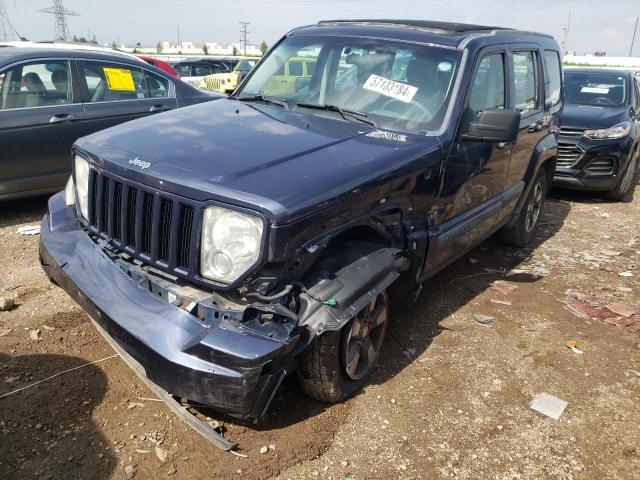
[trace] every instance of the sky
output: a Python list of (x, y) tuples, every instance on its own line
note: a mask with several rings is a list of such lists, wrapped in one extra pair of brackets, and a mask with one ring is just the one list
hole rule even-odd
[[(636, 18), (640, 13), (640, 0), (539, 0), (535, 2), (516, 0), (224, 0), (64, 0), (65, 7), (82, 15), (68, 18), (69, 33), (79, 36), (95, 35), (99, 43), (118, 43), (153, 45), (162, 40), (177, 41), (177, 24), (180, 24), (180, 38), (185, 41), (237, 42), (240, 37), (238, 21), (248, 21), (248, 43), (259, 44), (264, 39), (270, 46), (290, 29), (325, 19), (350, 18), (386, 18), (436, 20), (487, 24), (538, 31), (551, 34), (561, 43), (570, 12), (571, 22), (567, 49), (576, 51), (579, 55), (587, 52), (604, 51), (609, 56), (628, 56)], [(10, 19), (17, 32), (31, 40), (51, 40), (54, 35), (54, 17), (36, 10), (52, 6), (52, 0), (0, 0), (4, 2)], [(640, 25), (633, 54), (640, 57)]]

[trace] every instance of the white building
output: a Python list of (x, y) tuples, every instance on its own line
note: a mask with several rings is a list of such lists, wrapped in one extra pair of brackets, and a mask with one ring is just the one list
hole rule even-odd
[[(197, 42), (183, 41), (179, 44), (167, 41), (163, 41), (161, 44), (162, 49), (159, 53), (156, 46), (122, 46), (120, 49), (131, 53), (134, 49), (139, 53), (155, 54), (160, 53), (163, 55), (203, 55), (204, 52), (203, 47), (206, 45), (209, 55), (232, 55), (235, 47), (239, 55), (244, 55), (244, 49), (240, 43), (229, 43), (207, 42), (203, 43)], [(260, 46), (247, 44), (246, 51), (246, 56), (261, 56)]]

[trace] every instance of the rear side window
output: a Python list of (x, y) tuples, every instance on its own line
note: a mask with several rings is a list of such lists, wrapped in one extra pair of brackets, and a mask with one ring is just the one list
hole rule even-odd
[(536, 53), (533, 51), (525, 51), (521, 52), (513, 52), (514, 79), (515, 83), (515, 109), (520, 110), (523, 115), (536, 111), (539, 104), (538, 94), (539, 90), (538, 85), (538, 73), (536, 65)]
[(469, 121), (477, 119), (481, 112), (487, 109), (505, 108), (505, 79), (504, 54), (491, 54), (483, 58), (479, 64), (473, 84), (470, 93), (467, 112)]
[(559, 104), (561, 97), (561, 75), (560, 62), (558, 52), (549, 50), (545, 50), (544, 54), (545, 74), (545, 102), (547, 107), (551, 108)]
[(168, 97), (169, 87), (169, 81), (163, 78), (145, 71), (144, 73), (146, 85), (148, 89), (150, 98), (161, 98)]
[(190, 67), (189, 65), (177, 65), (173, 68), (183, 77), (189, 77), (191, 76)]
[(142, 99), (149, 98), (150, 96), (144, 72), (138, 68), (120, 64), (112, 64), (100, 62), (82, 61), (80, 65), (81, 74), (85, 79), (88, 90), (88, 102), (118, 101)]
[(218, 71), (214, 72), (213, 68), (209, 65), (196, 65), (195, 68), (195, 76), (204, 76), (209, 75), (213, 73), (219, 73)]
[(302, 62), (298, 61), (290, 61), (289, 64), (289, 75), (299, 77), (303, 76), (303, 71)]
[(20, 64), (0, 73), (0, 110), (35, 107), (62, 105), (73, 103), (72, 75), (67, 61), (49, 61), (45, 62)]

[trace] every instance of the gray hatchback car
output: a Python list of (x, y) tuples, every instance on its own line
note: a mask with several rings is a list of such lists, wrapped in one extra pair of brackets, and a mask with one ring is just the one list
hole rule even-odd
[(71, 170), (70, 152), (73, 142), (83, 136), (123, 122), (151, 114), (219, 98), (199, 90), (130, 55), (124, 53), (63, 48), (20, 48), (8, 46), (0, 48), (0, 200), (45, 194), (61, 190), (69, 177)]

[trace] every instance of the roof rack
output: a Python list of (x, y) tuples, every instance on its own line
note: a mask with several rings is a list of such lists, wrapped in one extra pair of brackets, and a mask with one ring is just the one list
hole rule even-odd
[(483, 33), (487, 34), (500, 32), (542, 36), (542, 37), (553, 38), (551, 35), (536, 32), (517, 30), (511, 28), (505, 27), (483, 25), (462, 23), (420, 20), (384, 19), (340, 19), (336, 20), (327, 20), (318, 22), (316, 26), (351, 25), (386, 26), (400, 28), (410, 28), (442, 33), (456, 34), (475, 33)]
[(390, 26), (416, 28), (443, 31), (441, 32), (462, 33), (483, 31), (504, 30), (510, 30), (512, 29), (502, 27), (462, 23), (458, 23), (435, 21), (411, 20), (392, 19), (341, 19), (337, 20), (327, 20), (318, 22), (317, 26), (323, 26), (339, 24), (383, 25)]

